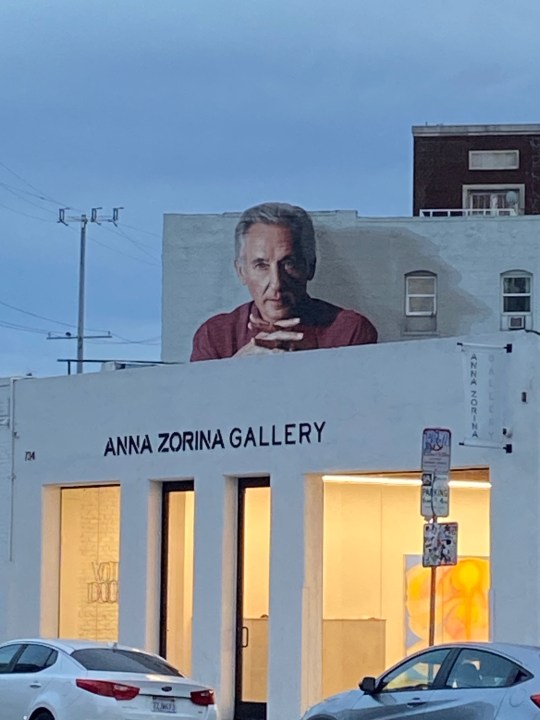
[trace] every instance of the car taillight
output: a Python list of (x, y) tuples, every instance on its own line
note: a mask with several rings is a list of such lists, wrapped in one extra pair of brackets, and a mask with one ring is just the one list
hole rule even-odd
[(536, 706), (540, 708), (540, 694), (536, 694), (530, 697), (531, 700)]
[(111, 697), (117, 700), (131, 700), (139, 694), (140, 689), (136, 687), (115, 682), (89, 679), (77, 679), (76, 682), (77, 687), (97, 695)]
[(214, 691), (210, 689), (206, 689), (208, 690), (192, 691), (190, 695), (191, 700), (194, 704), (199, 705), (206, 706), (215, 704)]

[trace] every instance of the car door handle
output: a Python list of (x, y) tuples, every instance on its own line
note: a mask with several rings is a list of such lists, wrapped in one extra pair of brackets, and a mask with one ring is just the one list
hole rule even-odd
[(407, 707), (415, 707), (420, 706), (426, 704), (427, 701), (420, 698), (413, 698), (407, 703)]
[(30, 682), (30, 687), (34, 689), (38, 689), (42, 687), (41, 683), (37, 682), (32, 682), (31, 684)]

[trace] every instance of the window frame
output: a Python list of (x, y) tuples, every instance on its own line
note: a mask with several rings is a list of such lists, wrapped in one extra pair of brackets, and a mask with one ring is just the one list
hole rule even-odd
[[(405, 275), (405, 317), (436, 317), (437, 313), (437, 274), (430, 271), (423, 271), (419, 270), (410, 272)], [(410, 292), (409, 285), (410, 280), (415, 280), (418, 279), (431, 279), (433, 282), (433, 293), (416, 293)], [(432, 298), (432, 309), (429, 311), (415, 311), (410, 309), (410, 300), (413, 298)]]
[[(15, 660), (11, 664), (9, 673), (15, 675), (22, 675), (29, 674), (34, 675), (42, 672), (54, 666), (58, 660), (59, 654), (59, 650), (43, 643), (26, 643), (18, 654)], [(47, 663), (38, 669), (24, 670), (17, 671), (17, 667), (26, 652), (33, 649), (40, 649), (48, 651)], [(50, 660), (52, 656), (52, 661)]]
[(467, 689), (507, 689), (515, 686), (531, 678), (531, 673), (515, 660), (499, 653), (484, 649), (475, 647), (467, 648), (462, 647), (456, 655), (444, 678), (444, 689), (449, 690), (463, 690), (465, 687), (454, 686), (450, 683), (455, 681), (455, 672), (463, 662), (473, 664), (478, 661), (480, 662), (480, 671), (482, 668), (482, 656), (490, 656), (508, 664), (513, 672), (508, 674), (507, 679), (503, 684), (485, 684), (481, 681), (477, 684), (467, 686)]
[[(463, 184), (462, 189), (462, 208), (465, 210), (473, 210), (471, 201), (474, 193), (489, 193), (491, 196), (503, 193), (514, 192), (518, 195), (518, 200), (516, 210), (518, 214), (524, 212), (525, 204), (525, 185), (522, 183), (495, 183)], [(495, 208), (490, 204), (490, 208), (486, 208), (486, 215), (489, 210), (497, 209), (503, 210), (512, 208)], [(476, 210), (480, 213), (480, 208)]]
[[(491, 150), (487, 149), (481, 150), (469, 150), (468, 155), (468, 170), (475, 172), (486, 172), (504, 170), (517, 170), (520, 166), (520, 151), (517, 149), (510, 148), (508, 149), (497, 149)], [(495, 158), (504, 156), (510, 153), (515, 153), (516, 162), (510, 165), (506, 165), (503, 163), (495, 163), (493, 167), (475, 167), (472, 159), (476, 157), (480, 158), (490, 156)]]
[[(447, 668), (452, 666), (455, 653), (454, 648), (449, 647), (447, 648), (431, 648), (408, 658), (392, 668), (382, 676), (377, 684), (376, 694), (380, 694), (408, 692), (416, 692), (431, 691), (441, 686), (441, 683), (445, 680), (448, 673)], [(439, 668), (435, 674), (431, 683), (425, 687), (415, 686), (395, 687), (389, 688), (387, 684), (409, 667), (413, 667), (417, 664), (426, 662), (425, 658), (430, 655), (434, 655), (444, 653), (444, 657), (440, 663)]]
[(13, 666), (15, 665), (19, 657), (23, 651), (25, 647), (25, 643), (17, 642), (5, 644), (0, 648), (1, 650), (11, 647), (15, 647), (15, 653), (11, 657), (10, 661), (6, 664), (5, 669), (0, 669), (0, 675), (4, 675), (11, 674)]
[[(94, 672), (113, 673), (118, 672), (131, 673), (135, 675), (153, 673), (178, 678), (185, 677), (177, 668), (163, 658), (152, 653), (127, 648), (121, 647), (81, 647), (74, 650), (70, 653), (70, 657), (88, 672)], [(123, 669), (117, 667), (123, 663), (107, 662), (115, 657), (122, 661), (128, 666)], [(107, 667), (108, 663), (114, 667)]]
[[(500, 297), (501, 315), (505, 317), (521, 316), (530, 317), (532, 313), (533, 287), (533, 274), (523, 270), (511, 270), (500, 274)], [(522, 279), (520, 278), (529, 279), (529, 293), (510, 293), (506, 292), (504, 287), (506, 279)], [(517, 298), (529, 298), (529, 310), (505, 310), (505, 302), (506, 298)]]

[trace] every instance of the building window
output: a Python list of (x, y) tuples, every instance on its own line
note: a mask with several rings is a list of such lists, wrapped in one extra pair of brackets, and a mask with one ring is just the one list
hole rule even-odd
[[(422, 517), (418, 511), (420, 476), (411, 472), (380, 473), (375, 474), (324, 475), (323, 480), (323, 592), (322, 695), (326, 697), (353, 687), (363, 675), (377, 676), (402, 657), (427, 647), (429, 639), (429, 620), (430, 570), (422, 566)], [(438, 567), (436, 643), (481, 642), (490, 638), (489, 588), (490, 584), (490, 492), (489, 471), (482, 468), (451, 470), (451, 517), (459, 523), (460, 553), (457, 566)], [(369, 552), (358, 553), (360, 547), (369, 547)]]
[(406, 276), (406, 316), (411, 317), (432, 317), (436, 315), (436, 274), (421, 271), (411, 273)]
[(61, 493), (59, 612), (59, 637), (92, 640), (116, 641), (118, 637), (118, 598), (119, 594), (118, 579), (120, 522), (120, 486), (95, 486), (91, 487), (62, 488)]
[(469, 170), (513, 170), (519, 168), (519, 150), (483, 150), (481, 151), (469, 151)]
[(507, 215), (515, 215), (524, 212), (524, 186), (520, 184), (513, 185), (499, 184), (488, 184), (484, 185), (463, 185), (463, 207), (469, 210), (471, 214), (488, 215), (492, 214)]
[(510, 272), (502, 275), (502, 312), (505, 314), (529, 314), (531, 310), (532, 277), (529, 273), (519, 272)]

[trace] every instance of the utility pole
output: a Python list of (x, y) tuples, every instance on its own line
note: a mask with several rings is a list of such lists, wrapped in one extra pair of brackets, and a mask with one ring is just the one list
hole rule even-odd
[[(88, 222), (99, 224), (103, 222), (111, 222), (117, 227), (121, 207), (113, 208), (113, 212), (111, 216), (103, 216), (99, 214), (101, 207), (91, 208), (90, 220), (84, 212), (78, 216), (66, 216), (66, 211), (70, 208), (60, 208), (59, 213), (58, 222), (67, 226), (71, 222), (75, 222), (80, 224), (80, 247), (79, 270), (78, 299), (78, 314), (77, 333), (76, 337), (77, 343), (77, 374), (83, 373), (84, 353), (84, 338), (94, 338), (111, 337), (110, 333), (107, 335), (85, 335), (84, 329), (85, 315), (85, 268), (86, 246), (86, 235)], [(66, 339), (69, 335), (55, 337), (50, 337), (50, 339)]]

